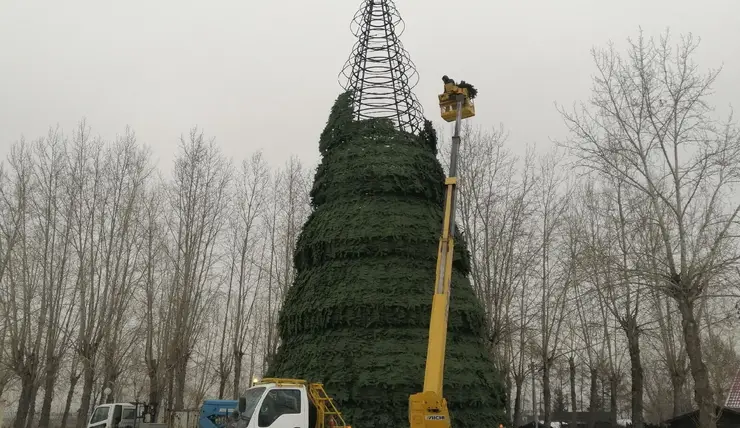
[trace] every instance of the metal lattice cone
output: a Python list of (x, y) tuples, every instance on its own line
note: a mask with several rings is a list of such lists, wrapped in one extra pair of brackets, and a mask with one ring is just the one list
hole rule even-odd
[(423, 114), (422, 107), (412, 91), (418, 82), (418, 72), (399, 39), (404, 29), (404, 24), (392, 0), (365, 0), (352, 21), (351, 29), (357, 39), (352, 52), (339, 76), (340, 83), (344, 89), (353, 93), (355, 119), (386, 118), (393, 120), (399, 130), (417, 134), (423, 126)]

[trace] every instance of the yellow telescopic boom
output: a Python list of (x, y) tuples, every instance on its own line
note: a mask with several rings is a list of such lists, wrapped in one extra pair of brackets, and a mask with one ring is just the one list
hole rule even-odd
[(452, 265), (454, 250), (455, 216), (455, 194), (457, 182), (457, 160), (460, 143), (460, 129), (462, 119), (474, 116), (475, 110), (467, 88), (461, 88), (445, 76), (445, 92), (439, 96), (442, 118), (449, 122), (455, 119), (455, 125), (452, 143), (449, 175), (445, 181), (446, 189), (443, 226), (438, 249), (435, 283), (429, 332), (429, 338), (423, 392), (411, 395), (409, 399), (409, 420), (411, 428), (449, 428), (450, 424), (447, 402), (443, 396), (443, 385), (448, 319)]

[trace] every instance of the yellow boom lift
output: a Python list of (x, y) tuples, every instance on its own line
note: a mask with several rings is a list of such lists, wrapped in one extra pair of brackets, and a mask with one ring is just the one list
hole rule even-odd
[(450, 428), (449, 413), (446, 400), (443, 395), (443, 384), (452, 266), (454, 250), (455, 216), (455, 194), (457, 182), (457, 160), (460, 143), (460, 128), (462, 119), (475, 116), (475, 108), (472, 100), (477, 92), (472, 86), (461, 81), (459, 85), (444, 75), (444, 93), (438, 96), (442, 118), (448, 122), (455, 121), (454, 134), (452, 140), (451, 156), (448, 176), (445, 181), (446, 189), (443, 224), (438, 250), (435, 283), (432, 306), (423, 392), (414, 394), (409, 397), (409, 418), (410, 428)]

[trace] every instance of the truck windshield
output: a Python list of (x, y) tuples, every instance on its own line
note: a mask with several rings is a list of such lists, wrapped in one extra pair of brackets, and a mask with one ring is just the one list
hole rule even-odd
[(89, 423), (92, 424), (98, 423), (104, 421), (106, 421), (108, 417), (110, 407), (108, 406), (100, 406), (102, 407), (97, 407)]
[(255, 387), (247, 390), (245, 394), (246, 407), (244, 411), (241, 416), (246, 419), (250, 419), (254, 413), (254, 411), (260, 399), (264, 393), (266, 388), (264, 387)]

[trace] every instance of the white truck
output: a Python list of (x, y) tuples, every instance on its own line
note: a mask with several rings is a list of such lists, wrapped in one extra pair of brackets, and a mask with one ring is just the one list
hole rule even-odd
[(170, 428), (165, 424), (143, 422), (146, 407), (141, 405), (142, 403), (119, 402), (121, 403), (109, 403), (98, 405), (93, 412), (87, 425), (87, 428)]
[(105, 403), (97, 406), (94, 411), (86, 428), (134, 428), (136, 421), (136, 405), (129, 403)]
[(272, 379), (268, 378), (256, 383), (253, 387), (249, 388), (239, 402), (238, 408), (239, 414), (236, 425), (240, 428), (352, 428), (347, 426), (341, 414), (330, 397), (326, 394), (322, 384), (293, 379)]

